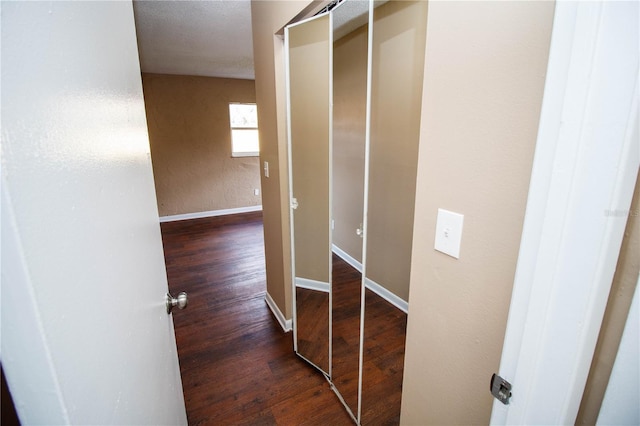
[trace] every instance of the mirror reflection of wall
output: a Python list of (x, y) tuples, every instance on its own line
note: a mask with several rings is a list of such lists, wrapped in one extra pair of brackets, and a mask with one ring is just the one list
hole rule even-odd
[(420, 123), (427, 12), (427, 2), (391, 1), (374, 8), (372, 67), (371, 125), (368, 203), (364, 322), (363, 375), (361, 424), (399, 424), (410, 272)]
[(333, 17), (333, 116), (332, 131), (333, 157), (332, 215), (334, 223), (333, 234), (332, 317), (333, 334), (332, 339), (332, 380), (353, 416), (357, 416), (358, 408), (359, 360), (363, 244), (362, 229), (364, 220), (365, 144), (366, 133), (369, 1), (351, 0), (342, 3), (332, 11)]
[(293, 236), (294, 279), (296, 298), (295, 341), (297, 352), (325, 373), (330, 375), (329, 335), (329, 297), (331, 266), (330, 236), (329, 155), (329, 89), (330, 73), (329, 16), (325, 15), (299, 25), (288, 28), (288, 37), (291, 171), (291, 190), (297, 204), (292, 216)]

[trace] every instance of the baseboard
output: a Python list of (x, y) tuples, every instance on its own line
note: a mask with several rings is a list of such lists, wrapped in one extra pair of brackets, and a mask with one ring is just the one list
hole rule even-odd
[(333, 243), (332, 248), (333, 253), (334, 253), (359, 272), (362, 273), (362, 264), (343, 250), (338, 247), (334, 244)]
[(275, 317), (281, 326), (284, 332), (288, 332), (292, 330), (292, 320), (286, 320), (284, 316), (276, 304), (271, 297), (267, 291), (265, 297), (265, 301), (268, 306)]
[[(408, 313), (408, 303), (396, 295), (374, 281), (366, 277), (365, 282), (365, 287), (369, 289), (405, 313)], [(334, 244), (332, 247), (332, 251), (338, 256), (359, 272), (362, 273), (362, 264), (343, 250), (338, 247)]]
[[(365, 282), (365, 287), (369, 289), (405, 313), (408, 313), (408, 303), (396, 295), (374, 281), (366, 277)], [(333, 253), (334, 253), (359, 272), (362, 273), (362, 264), (343, 250), (333, 244), (332, 249)]]
[(295, 282), (296, 287), (304, 288), (306, 289), (324, 292), (328, 293), (330, 291), (330, 287), (329, 283), (325, 282), (296, 277)]
[(369, 289), (402, 311), (408, 314), (408, 303), (399, 297), (377, 283), (366, 277), (365, 282), (365, 287)]
[(160, 223), (175, 221), (195, 219), (209, 217), (221, 216), (226, 215), (244, 213), (260, 211), (262, 210), (262, 204), (257, 206), (253, 206), (236, 208), (199, 212), (193, 213), (180, 214), (160, 217)]

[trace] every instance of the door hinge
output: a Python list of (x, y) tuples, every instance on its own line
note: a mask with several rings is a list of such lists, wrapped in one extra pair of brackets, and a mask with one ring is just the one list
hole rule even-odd
[(509, 400), (512, 395), (511, 388), (512, 390), (512, 385), (501, 377), (494, 373), (491, 379), (490, 390), (492, 395), (501, 402), (506, 405), (509, 405)]

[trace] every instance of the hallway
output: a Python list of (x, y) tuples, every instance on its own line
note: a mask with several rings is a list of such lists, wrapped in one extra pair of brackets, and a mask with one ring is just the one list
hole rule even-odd
[(317, 424), (350, 425), (352, 421), (323, 377), (294, 354), (291, 333), (284, 333), (265, 303), (265, 272), (262, 216), (260, 212), (165, 223), (161, 224), (169, 287), (174, 296), (182, 290), (189, 294), (189, 305), (185, 311), (174, 311), (174, 321), (187, 414), (190, 425), (225, 424), (269, 424), (286, 425)]

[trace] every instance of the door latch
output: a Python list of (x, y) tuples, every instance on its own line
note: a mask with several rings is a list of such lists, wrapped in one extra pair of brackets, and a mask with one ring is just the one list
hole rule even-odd
[(491, 379), (490, 390), (492, 395), (501, 402), (506, 405), (509, 405), (509, 400), (512, 395), (511, 391), (512, 385), (501, 377), (494, 373)]

